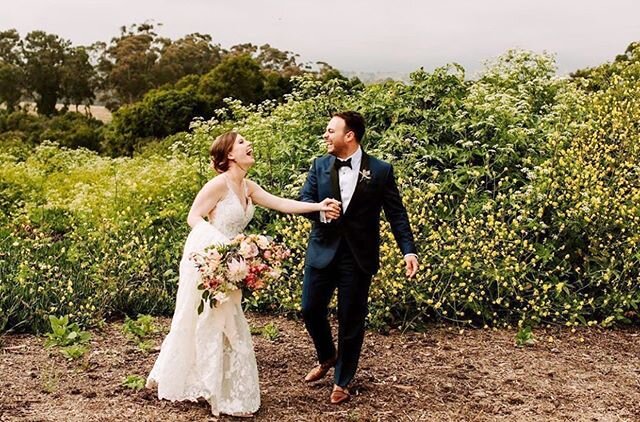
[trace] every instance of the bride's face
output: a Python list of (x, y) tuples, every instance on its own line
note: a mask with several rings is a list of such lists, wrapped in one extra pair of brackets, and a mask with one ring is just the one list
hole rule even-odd
[(238, 135), (228, 157), (244, 168), (253, 165), (255, 161), (253, 154), (252, 144), (240, 135)]

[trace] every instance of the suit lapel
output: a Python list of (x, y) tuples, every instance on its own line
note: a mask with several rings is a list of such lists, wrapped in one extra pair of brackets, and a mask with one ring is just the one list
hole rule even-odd
[[(363, 149), (360, 168), (360, 172), (357, 176), (357, 184), (350, 202), (346, 212), (348, 213), (357, 203), (361, 196), (364, 189), (364, 185), (370, 181), (369, 157)], [(366, 178), (362, 175), (367, 175), (367, 178)]]

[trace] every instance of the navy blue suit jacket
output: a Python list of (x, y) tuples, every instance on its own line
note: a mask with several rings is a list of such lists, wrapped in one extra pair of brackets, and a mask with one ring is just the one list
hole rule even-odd
[[(360, 172), (355, 190), (346, 212), (337, 219), (328, 224), (320, 223), (319, 212), (304, 214), (314, 222), (310, 235), (306, 257), (306, 265), (320, 269), (324, 268), (332, 261), (342, 237), (347, 242), (360, 268), (368, 274), (375, 274), (379, 268), (380, 224), (381, 209), (384, 209), (385, 215), (390, 224), (394, 236), (403, 254), (417, 253), (406, 210), (402, 202), (395, 180), (392, 165), (368, 155), (363, 151)], [(308, 202), (319, 202), (328, 197), (341, 200), (337, 172), (334, 166), (335, 156), (327, 154), (314, 160), (300, 195), (300, 200)]]

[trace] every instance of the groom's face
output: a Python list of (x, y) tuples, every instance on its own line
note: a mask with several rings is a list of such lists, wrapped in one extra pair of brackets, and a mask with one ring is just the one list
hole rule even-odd
[(335, 156), (342, 157), (348, 149), (347, 144), (345, 140), (346, 136), (345, 129), (346, 131), (345, 122), (341, 117), (333, 117), (328, 124), (324, 134), (323, 138), (327, 147), (327, 152)]

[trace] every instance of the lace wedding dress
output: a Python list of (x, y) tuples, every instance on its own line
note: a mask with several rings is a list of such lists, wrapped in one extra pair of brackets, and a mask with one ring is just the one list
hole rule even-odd
[[(229, 295), (229, 299), (213, 308), (206, 306), (201, 314), (196, 313), (202, 293), (197, 289), (198, 274), (194, 264), (188, 258), (191, 252), (202, 250), (213, 243), (223, 244), (242, 232), (253, 216), (254, 206), (248, 198), (246, 209), (227, 182), (228, 192), (218, 203), (209, 219), (209, 223), (203, 222), (194, 227), (187, 238), (180, 266), (179, 284), (175, 309), (169, 333), (163, 342), (160, 353), (147, 380), (147, 387), (157, 386), (159, 398), (174, 401), (205, 399), (209, 402), (213, 414), (243, 414), (256, 412), (260, 405), (260, 394), (257, 368), (250, 331), (241, 306), (242, 290), (234, 291)], [(244, 188), (246, 197), (246, 182)]]

